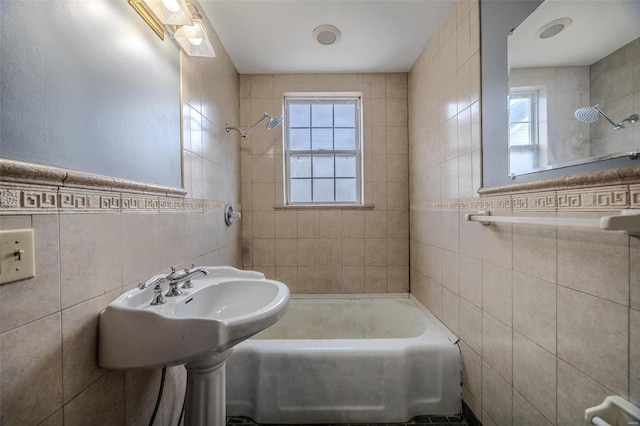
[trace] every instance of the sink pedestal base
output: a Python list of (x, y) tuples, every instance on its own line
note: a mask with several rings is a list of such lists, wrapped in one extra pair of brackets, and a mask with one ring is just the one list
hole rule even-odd
[(193, 363), (186, 364), (187, 376), (187, 381), (185, 415), (185, 426), (226, 426), (226, 396), (225, 363), (232, 350), (229, 350), (213, 358)]

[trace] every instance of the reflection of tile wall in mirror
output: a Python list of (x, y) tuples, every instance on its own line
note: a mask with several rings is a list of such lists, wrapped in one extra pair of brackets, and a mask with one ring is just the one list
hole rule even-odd
[[(508, 38), (509, 92), (535, 91), (539, 95), (539, 132), (532, 131), (532, 144), (538, 144), (533, 150), (541, 157), (531, 163), (541, 169), (565, 166), (569, 163), (593, 161), (593, 157), (620, 155), (640, 149), (640, 127), (625, 120), (625, 129), (614, 129), (615, 125), (640, 110), (640, 27), (636, 24), (640, 18), (640, 2), (582, 2), (579, 9), (569, 2), (545, 1), (511, 32)], [(602, 112), (594, 124), (579, 122), (574, 116), (576, 109), (599, 105)], [(539, 31), (560, 17), (566, 21), (563, 29), (551, 38), (542, 38)], [(511, 171), (517, 174), (530, 172), (530, 170), (514, 170), (517, 147), (509, 150), (512, 162)]]

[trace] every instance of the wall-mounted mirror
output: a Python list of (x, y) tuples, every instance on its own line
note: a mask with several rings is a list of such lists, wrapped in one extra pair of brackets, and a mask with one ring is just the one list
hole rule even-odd
[(639, 99), (634, 100), (634, 94), (640, 93), (640, 81), (634, 81), (640, 68), (640, 1), (570, 1), (546, 0), (519, 25), (508, 37), (509, 93), (509, 172), (516, 175), (619, 156), (636, 155), (640, 148), (640, 130), (636, 130), (640, 110)]
[[(640, 41), (636, 41), (640, 35), (640, 2), (635, 0), (587, 1), (537, 0), (481, 0), (483, 177), (483, 188), (544, 179), (576, 173), (639, 164), (626, 154), (640, 150), (640, 122), (631, 124), (632, 119), (623, 122), (624, 129), (614, 130), (614, 126), (640, 112)], [(578, 45), (568, 44), (570, 34)], [(549, 55), (546, 64), (541, 58)], [(585, 51), (582, 57), (573, 55)], [(584, 26), (587, 32), (579, 35)], [(576, 119), (576, 111), (582, 120)], [(540, 39), (542, 32), (546, 38)], [(593, 124), (586, 123), (598, 119)]]

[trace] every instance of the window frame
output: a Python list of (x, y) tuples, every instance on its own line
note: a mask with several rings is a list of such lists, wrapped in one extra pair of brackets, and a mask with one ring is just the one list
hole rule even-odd
[[(534, 161), (533, 168), (536, 169), (539, 167), (540, 158), (539, 129), (540, 122), (539, 115), (539, 90), (535, 89), (517, 89), (515, 88), (509, 91), (509, 104), (513, 97), (520, 99), (526, 99), (529, 103), (529, 109), (531, 113), (530, 120), (517, 122), (512, 121), (510, 108), (508, 119), (509, 139), (508, 144), (509, 152), (513, 151), (518, 152), (532, 152)], [(511, 144), (511, 126), (515, 123), (528, 123), (529, 127), (528, 144), (523, 144), (515, 145)], [(515, 173), (511, 171), (511, 166), (509, 166), (510, 175)], [(511, 155), (509, 159), (511, 162)]]
[[(283, 128), (283, 144), (284, 204), (290, 206), (354, 206), (363, 205), (364, 201), (363, 156), (363, 124), (362, 101), (362, 92), (291, 92), (283, 94), (283, 109), (284, 113)], [(330, 101), (344, 101), (355, 102), (356, 107), (355, 130), (356, 145), (354, 149), (345, 150), (327, 149), (314, 149), (302, 150), (291, 150), (289, 140), (290, 131), (289, 116), (289, 109), (290, 101), (307, 101), (311, 104)], [(309, 155), (312, 160), (314, 155), (331, 155), (335, 156), (342, 155), (351, 155), (356, 157), (356, 201), (315, 201), (291, 202), (291, 195), (290, 156), (296, 154)], [(334, 183), (334, 199), (335, 197), (336, 170), (334, 162), (334, 171), (332, 179)], [(311, 192), (313, 195), (313, 185), (314, 179), (312, 166), (311, 177)], [(341, 129), (334, 125), (330, 129)], [(309, 129), (314, 129), (311, 122)]]

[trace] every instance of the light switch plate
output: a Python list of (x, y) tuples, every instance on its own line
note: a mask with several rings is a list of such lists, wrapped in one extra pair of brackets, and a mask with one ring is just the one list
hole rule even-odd
[(8, 283), (34, 277), (35, 271), (34, 238), (33, 229), (21, 229), (19, 230), (12, 230), (0, 231), (0, 284)]

